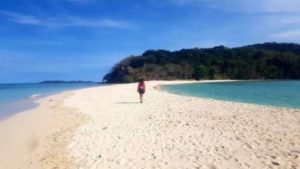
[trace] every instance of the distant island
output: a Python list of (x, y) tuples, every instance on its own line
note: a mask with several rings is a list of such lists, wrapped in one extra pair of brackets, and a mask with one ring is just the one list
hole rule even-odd
[(79, 80), (69, 81), (55, 80), (49, 80), (40, 82), (38, 83), (42, 84), (54, 84), (69, 83), (96, 83), (98, 82), (87, 81), (83, 81)]
[(147, 80), (177, 80), (194, 79), (198, 80), (203, 79), (300, 79), (300, 45), (291, 43), (274, 43), (267, 43), (250, 45), (241, 47), (231, 48), (220, 46), (209, 48), (205, 48), (183, 49), (178, 51), (156, 50), (149, 50), (138, 56), (130, 56), (124, 59), (115, 65), (110, 72), (104, 76), (103, 81), (107, 83), (126, 83), (138, 81), (138, 79), (143, 78)]

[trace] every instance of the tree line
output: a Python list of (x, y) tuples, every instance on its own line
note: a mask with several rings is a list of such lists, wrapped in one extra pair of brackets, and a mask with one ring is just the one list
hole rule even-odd
[(141, 78), (148, 80), (179, 80), (194, 79), (198, 80), (203, 79), (300, 79), (300, 45), (291, 43), (265, 43), (263, 44), (257, 44), (240, 47), (232, 48), (221, 46), (210, 48), (203, 48), (183, 49), (178, 51), (158, 50), (147, 50), (142, 55), (136, 56), (130, 56), (122, 60), (113, 67), (110, 72), (104, 76), (103, 81), (109, 83), (126, 83), (138, 81)]

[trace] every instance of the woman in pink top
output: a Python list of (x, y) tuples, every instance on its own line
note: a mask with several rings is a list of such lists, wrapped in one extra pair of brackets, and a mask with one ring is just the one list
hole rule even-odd
[(143, 95), (145, 92), (145, 84), (143, 79), (139, 79), (141, 80), (139, 81), (137, 90), (140, 96), (140, 103), (143, 103)]

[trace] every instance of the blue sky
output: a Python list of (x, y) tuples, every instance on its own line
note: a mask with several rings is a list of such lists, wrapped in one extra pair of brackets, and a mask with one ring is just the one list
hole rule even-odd
[(233, 47), (270, 41), (300, 43), (300, 0), (294, 0), (1, 0), (0, 11), (0, 83), (17, 82), (35, 82), (52, 79), (67, 80), (89, 80), (100, 81), (105, 73), (109, 71), (112, 66), (120, 60), (130, 55), (137, 55), (148, 49), (157, 49), (178, 50), (182, 48), (207, 47), (222, 45)]

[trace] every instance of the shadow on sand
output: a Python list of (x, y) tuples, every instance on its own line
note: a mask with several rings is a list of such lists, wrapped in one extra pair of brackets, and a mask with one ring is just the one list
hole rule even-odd
[(140, 104), (140, 102), (118, 102), (115, 104)]

